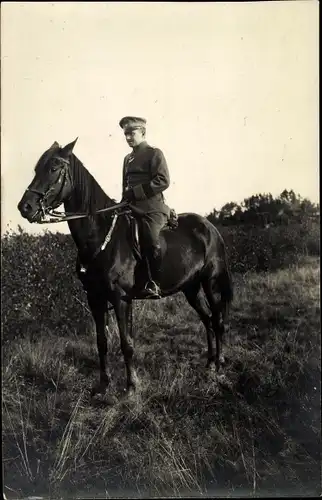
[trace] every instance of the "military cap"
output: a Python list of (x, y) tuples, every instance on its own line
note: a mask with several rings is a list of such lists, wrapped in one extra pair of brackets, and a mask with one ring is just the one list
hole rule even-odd
[(125, 116), (127, 117), (123, 117), (120, 121), (119, 124), (122, 129), (134, 129), (144, 127), (145, 129), (146, 125), (146, 120), (145, 118), (129, 116)]

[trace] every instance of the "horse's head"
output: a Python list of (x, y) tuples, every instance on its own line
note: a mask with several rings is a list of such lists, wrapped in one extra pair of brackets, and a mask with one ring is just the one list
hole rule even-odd
[(30, 222), (40, 222), (50, 210), (54, 209), (61, 205), (65, 200), (69, 198), (73, 188), (70, 166), (70, 162), (73, 150), (77, 139), (61, 149), (56, 141), (40, 158), (35, 168), (35, 176), (23, 195), (21, 200), (17, 206), (22, 216)]

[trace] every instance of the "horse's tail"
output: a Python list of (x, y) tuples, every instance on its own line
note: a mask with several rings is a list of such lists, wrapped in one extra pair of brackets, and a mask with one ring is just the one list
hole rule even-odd
[(222, 300), (229, 304), (232, 302), (234, 297), (233, 286), (232, 278), (229, 265), (228, 260), (226, 249), (224, 249), (225, 253), (225, 266), (221, 276), (221, 292)]
[(210, 261), (206, 266), (206, 267), (210, 273), (212, 283), (211, 288), (213, 293), (220, 293), (221, 297), (221, 301), (225, 306), (227, 313), (230, 304), (233, 300), (234, 295), (233, 290), (233, 286), (227, 252), (226, 246), (223, 237), (215, 226), (207, 220), (206, 221), (207, 226), (208, 224), (209, 246), (214, 240), (217, 244), (219, 239), (219, 245), (216, 245), (215, 261), (219, 256), (221, 261), (220, 268), (218, 270), (218, 265), (213, 260), (213, 251), (210, 255)]
[(230, 305), (233, 300), (234, 296), (233, 285), (232, 279), (226, 255), (225, 256), (225, 264), (218, 274), (213, 275), (210, 279), (207, 280), (210, 286), (205, 288), (206, 295), (207, 299), (211, 301), (209, 297), (209, 292), (212, 296), (212, 294), (219, 293), (221, 298), (221, 305), (222, 311), (225, 316), (228, 316), (229, 312)]
[(233, 289), (233, 285), (231, 275), (229, 269), (225, 269), (222, 273), (219, 279), (219, 283), (221, 296), (223, 302), (227, 303), (229, 305), (233, 300), (234, 296)]

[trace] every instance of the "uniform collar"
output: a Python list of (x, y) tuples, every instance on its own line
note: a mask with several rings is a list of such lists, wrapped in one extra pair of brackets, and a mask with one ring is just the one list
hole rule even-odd
[(144, 149), (148, 146), (147, 141), (142, 141), (139, 145), (134, 148), (133, 149), (133, 153), (136, 153)]

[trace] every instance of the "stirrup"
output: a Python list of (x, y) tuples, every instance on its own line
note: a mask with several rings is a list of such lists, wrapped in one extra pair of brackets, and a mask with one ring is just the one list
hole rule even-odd
[[(148, 292), (146, 293), (150, 293), (153, 295), (160, 296), (161, 298), (161, 291), (160, 287), (155, 281), (151, 280), (148, 282), (147, 282), (144, 288), (144, 291)], [(152, 285), (151, 287), (148, 285)]]
[[(134, 299), (161, 299), (162, 297), (161, 292), (162, 294), (160, 287), (153, 281), (149, 281), (151, 282), (147, 282), (144, 288), (140, 290), (135, 291), (134, 296), (131, 297)], [(149, 284), (150, 285), (153, 284), (155, 288), (149, 288)]]

